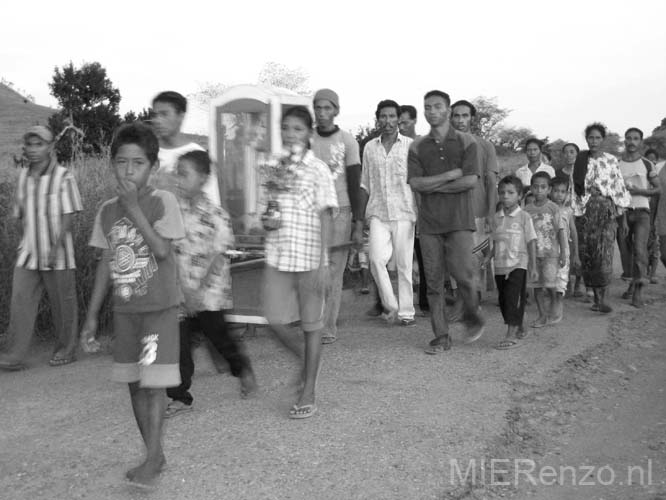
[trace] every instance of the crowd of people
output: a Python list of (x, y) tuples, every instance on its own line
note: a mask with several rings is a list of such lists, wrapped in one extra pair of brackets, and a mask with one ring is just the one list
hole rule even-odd
[[(571, 142), (563, 147), (564, 166), (557, 171), (545, 161), (542, 142), (532, 138), (524, 145), (528, 163), (501, 179), (494, 145), (470, 132), (477, 109), (466, 99), (452, 103), (447, 93), (436, 89), (424, 94), (423, 111), (431, 130), (424, 136), (415, 136), (416, 108), (385, 99), (376, 106), (377, 132), (361, 145), (334, 123), (341, 107), (338, 93), (324, 88), (313, 94), (314, 115), (304, 106), (286, 109), (280, 121), (288, 186), (271, 194), (274, 209), (265, 233), (264, 315), (276, 336), (300, 362), (294, 384), (299, 392), (288, 417), (301, 420), (317, 413), (316, 391), (323, 345), (336, 342), (344, 273), (351, 247), (362, 255), (377, 289), (377, 303), (369, 313), (405, 327), (415, 324), (412, 264), (416, 256), (419, 278), (418, 307), (430, 319), (433, 335), (424, 352), (435, 356), (451, 349), (450, 324), (461, 321), (466, 344), (482, 337), (486, 324), (479, 304), (482, 290), (495, 286), (507, 331), (497, 350), (519, 347), (532, 328), (544, 328), (563, 320), (565, 294), (590, 300), (592, 311), (611, 313), (608, 295), (615, 241), (620, 247), (624, 278), (630, 282), (625, 296), (635, 307), (643, 307), (643, 287), (655, 280), (660, 244), (666, 249), (666, 214), (666, 197), (659, 196), (666, 172), (655, 150), (643, 151), (643, 132), (633, 126), (625, 132), (625, 150), (620, 160), (600, 149), (607, 130), (600, 122), (585, 127), (586, 151)], [(79, 337), (72, 230), (73, 216), (84, 208), (72, 173), (55, 161), (53, 132), (45, 126), (33, 126), (24, 134), (24, 149), (29, 166), (21, 171), (16, 190), (15, 214), (24, 226), (13, 278), (8, 352), (0, 355), (1, 370), (23, 369), (43, 288), (48, 292), (57, 338), (50, 364), (56, 367), (76, 361), (77, 340), (86, 353), (98, 350), (97, 319), (108, 291), (113, 289), (113, 380), (128, 384), (133, 411), (147, 451), (146, 461), (126, 473), (130, 482), (149, 485), (166, 465), (161, 443), (163, 419), (192, 410), (191, 382), (194, 371), (191, 349), (192, 334), (200, 329), (228, 362), (245, 398), (258, 388), (250, 359), (225, 322), (225, 313), (233, 307), (229, 252), (234, 246), (234, 236), (208, 153), (179, 132), (188, 106), (185, 97), (169, 90), (154, 97), (152, 123), (123, 124), (115, 133), (109, 151), (118, 194), (98, 208), (90, 243), (100, 256), (87, 313)], [(539, 316), (528, 325), (524, 324), (528, 287), (532, 290)], [(289, 327), (296, 309), (304, 336), (294, 336)], [(396, 269), (397, 295), (388, 269)]]

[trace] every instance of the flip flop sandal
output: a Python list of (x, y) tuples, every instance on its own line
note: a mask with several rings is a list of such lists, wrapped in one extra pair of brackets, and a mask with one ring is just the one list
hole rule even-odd
[(301, 406), (294, 405), (289, 413), (289, 419), (305, 419), (314, 416), (317, 411), (317, 408), (315, 404), (309, 404)]
[(450, 345), (440, 344), (436, 344), (438, 345), (431, 345), (424, 349), (424, 353), (431, 355), (435, 355), (443, 353), (449, 350), (450, 350)]
[(19, 371), (24, 369), (25, 365), (21, 363), (14, 363), (10, 362), (0, 361), (0, 368), (1, 370), (10, 371)]
[(520, 347), (524, 344), (523, 343), (518, 341), (518, 339), (507, 339), (500, 341), (495, 347), (495, 349), (500, 350), (507, 350)]
[(75, 361), (76, 359), (74, 356), (64, 357), (55, 356), (49, 360), (49, 365), (53, 367), (61, 366), (69, 364)]
[(324, 345), (335, 343), (337, 341), (337, 337), (330, 335), (326, 335), (322, 337), (321, 343)]

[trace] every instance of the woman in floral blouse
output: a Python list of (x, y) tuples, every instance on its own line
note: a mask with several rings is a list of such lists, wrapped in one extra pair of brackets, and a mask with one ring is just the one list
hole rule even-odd
[(617, 159), (600, 149), (606, 134), (606, 127), (599, 123), (593, 123), (585, 128), (585, 137), (590, 151), (581, 151), (576, 160), (573, 174), (575, 191), (579, 198), (580, 208), (583, 213), (581, 220), (583, 237), (579, 243), (579, 249), (584, 282), (586, 286), (592, 288), (594, 295), (592, 310), (607, 313), (613, 310), (606, 302), (606, 290), (612, 276), (613, 255), (617, 223), (616, 219), (622, 215), (625, 208), (629, 206), (631, 200), (619, 168)]

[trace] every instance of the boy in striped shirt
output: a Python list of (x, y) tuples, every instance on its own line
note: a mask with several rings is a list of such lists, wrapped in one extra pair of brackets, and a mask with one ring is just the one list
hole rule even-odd
[(22, 222), (23, 232), (13, 276), (9, 331), (9, 338), (13, 340), (9, 352), (0, 356), (0, 369), (11, 370), (21, 369), (31, 341), (42, 292), (46, 288), (50, 301), (51, 311), (56, 331), (56, 342), (53, 354), (49, 362), (52, 367), (74, 362), (78, 327), (75, 275), (74, 245), (71, 230), (74, 214), (82, 210), (80, 195), (74, 178), (69, 170), (56, 162), (54, 154), (54, 137), (51, 130), (44, 126), (33, 126), (27, 130), (24, 136), (24, 151), (30, 165), (20, 173), (15, 197), (14, 215)]

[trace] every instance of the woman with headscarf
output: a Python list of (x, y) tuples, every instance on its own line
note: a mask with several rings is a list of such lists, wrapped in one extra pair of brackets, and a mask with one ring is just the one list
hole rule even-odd
[(625, 186), (624, 181), (615, 157), (601, 150), (601, 146), (606, 136), (606, 127), (599, 123), (592, 123), (585, 128), (585, 137), (589, 150), (580, 152), (575, 163), (573, 177), (575, 191), (579, 198), (583, 214), (581, 220), (583, 237), (579, 244), (579, 248), (583, 277), (586, 286), (594, 291), (594, 303), (591, 310), (608, 313), (613, 310), (606, 302), (606, 291), (612, 276), (613, 257), (616, 232), (618, 221), (626, 231), (626, 222), (622, 217), (625, 208), (630, 205), (631, 198)]

